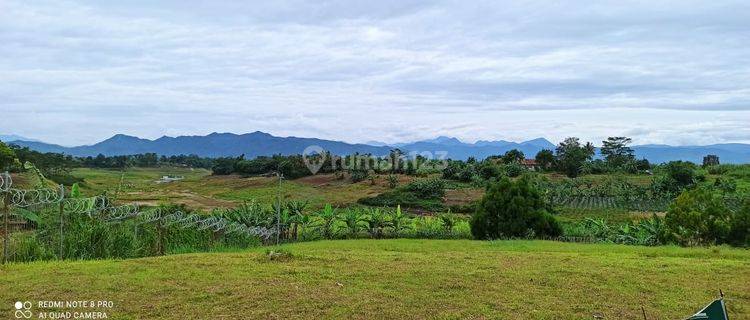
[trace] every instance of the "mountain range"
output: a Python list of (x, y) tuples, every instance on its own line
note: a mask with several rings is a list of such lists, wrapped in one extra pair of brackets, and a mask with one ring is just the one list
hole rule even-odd
[[(281, 154), (286, 155), (302, 153), (307, 146), (316, 145), (335, 154), (344, 155), (356, 153), (380, 156), (388, 154), (393, 148), (398, 148), (406, 153), (415, 152), (430, 152), (434, 155), (440, 152), (445, 152), (448, 158), (465, 160), (469, 157), (480, 159), (493, 155), (498, 155), (512, 149), (518, 149), (530, 158), (543, 149), (554, 150), (555, 144), (543, 138), (520, 142), (514, 142), (501, 140), (493, 141), (480, 140), (474, 143), (466, 143), (452, 137), (441, 136), (434, 139), (405, 143), (389, 144), (373, 141), (363, 144), (352, 144), (344, 142), (312, 138), (288, 137), (280, 137), (257, 131), (248, 134), (214, 133), (204, 136), (193, 136), (163, 137), (153, 140), (120, 134), (92, 145), (68, 147), (12, 136), (0, 136), (0, 140), (38, 151), (62, 153), (78, 156), (95, 156), (101, 153), (108, 156), (147, 153), (155, 153), (165, 155), (195, 154), (204, 157), (238, 156), (242, 154), (249, 158), (265, 155)], [(718, 155), (722, 163), (750, 163), (750, 144), (731, 143), (697, 146), (642, 145), (633, 146), (637, 158), (645, 158), (654, 163), (659, 163), (674, 160), (685, 160), (700, 163), (704, 155), (711, 154)]]

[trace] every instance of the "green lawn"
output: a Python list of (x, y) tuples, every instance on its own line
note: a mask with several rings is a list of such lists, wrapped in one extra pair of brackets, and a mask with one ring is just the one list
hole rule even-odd
[(115, 305), (108, 317), (131, 319), (151, 318), (222, 319), (259, 318), (266, 319), (313, 318), (370, 319), (374, 318), (509, 319), (592, 319), (594, 314), (603, 314), (606, 319), (641, 319), (641, 305), (651, 319), (677, 319), (691, 314), (715, 297), (721, 288), (727, 294), (730, 319), (750, 319), (750, 251), (726, 248), (641, 247), (593, 244), (574, 244), (539, 241), (513, 241), (491, 242), (451, 240), (353, 240), (300, 243), (283, 246), (294, 255), (289, 261), (271, 261), (265, 258), (264, 247), (245, 252), (189, 254), (119, 261), (43, 262), (0, 266), (0, 314), (10, 316), (15, 300), (113, 300)]

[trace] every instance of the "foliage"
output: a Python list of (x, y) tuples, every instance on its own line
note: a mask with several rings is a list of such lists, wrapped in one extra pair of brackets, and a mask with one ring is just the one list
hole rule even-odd
[(1, 141), (0, 142), (0, 170), (6, 170), (13, 164), (16, 157), (15, 152), (9, 147)]
[(706, 187), (683, 191), (670, 207), (666, 215), (665, 220), (668, 230), (667, 240), (676, 242), (682, 245), (704, 245), (730, 243), (741, 245), (747, 245), (748, 233), (748, 207), (746, 203), (740, 210), (733, 212), (727, 207), (721, 194), (717, 193)]
[(705, 181), (705, 176), (698, 173), (695, 165), (689, 162), (679, 161), (672, 161), (658, 168), (658, 174), (653, 180), (652, 187), (655, 192), (665, 194), (678, 194), (683, 190), (691, 187), (701, 181)]
[(577, 137), (568, 137), (556, 147), (556, 164), (559, 170), (570, 177), (577, 177), (581, 172), (586, 161), (591, 159), (594, 154), (594, 147), (589, 143), (582, 145)]
[(635, 167), (631, 165), (635, 158), (633, 149), (627, 146), (632, 143), (632, 139), (627, 137), (608, 137), (607, 140), (603, 141), (600, 151), (606, 161), (607, 165), (614, 170), (623, 170), (627, 171), (627, 167)]
[(334, 232), (334, 226), (338, 219), (338, 214), (337, 210), (333, 208), (330, 204), (326, 204), (323, 210), (319, 211), (317, 215), (319, 222), (318, 227), (320, 232), (323, 237), (328, 239), (333, 238)]
[(410, 208), (420, 208), (430, 210), (442, 210), (444, 206), (442, 202), (442, 198), (445, 194), (445, 183), (442, 179), (436, 178), (428, 178), (414, 181), (404, 186), (399, 187), (393, 190), (371, 197), (362, 198), (357, 201), (363, 205), (386, 207), (394, 207), (399, 205)]
[(405, 186), (405, 190), (412, 192), (420, 198), (425, 199), (442, 198), (445, 194), (445, 183), (442, 179), (434, 178), (428, 179), (422, 179), (414, 181), (410, 183)]
[(547, 149), (543, 149), (538, 152), (535, 157), (535, 160), (538, 166), (543, 170), (548, 170), (553, 167), (555, 159), (555, 157), (553, 151)]
[(609, 224), (606, 220), (602, 219), (587, 218), (580, 222), (565, 228), (565, 236), (586, 238), (594, 242), (607, 242), (632, 245), (651, 245), (649, 246), (664, 244), (664, 237), (666, 230), (663, 220), (657, 216), (651, 217), (653, 218), (641, 220), (636, 223), (628, 222), (617, 225)]
[(349, 172), (352, 182), (356, 183), (365, 180), (369, 177), (370, 177), (370, 173), (368, 170), (364, 169), (350, 169)]
[(528, 235), (530, 231), (539, 236), (559, 236), (562, 232), (561, 227), (550, 213), (548, 207), (539, 193), (525, 177), (515, 182), (505, 178), (499, 182), (491, 184), (471, 220), (471, 231), (473, 236), (478, 239), (495, 239), (507, 237), (516, 237)]
[(516, 163), (520, 163), (523, 159), (524, 161), (525, 157), (524, 153), (516, 149), (513, 149), (508, 151), (503, 155), (502, 160), (502, 161), (507, 164)]
[(504, 166), (504, 172), (507, 177), (517, 177), (523, 174), (526, 170), (526, 168), (518, 163), (510, 163), (505, 165)]
[(389, 188), (393, 189), (397, 187), (399, 182), (398, 177), (398, 176), (393, 174), (389, 174), (386, 179), (387, 179), (388, 184)]
[(707, 155), (703, 158), (702, 165), (703, 167), (714, 166), (718, 166), (720, 163), (719, 158), (717, 155), (709, 154), (711, 155)]

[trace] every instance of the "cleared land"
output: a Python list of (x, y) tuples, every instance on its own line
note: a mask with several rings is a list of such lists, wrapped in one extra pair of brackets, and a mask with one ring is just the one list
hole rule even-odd
[(177, 255), (120, 261), (41, 262), (0, 266), (0, 315), (10, 315), (15, 300), (113, 300), (116, 305), (108, 316), (122, 319), (165, 318), (207, 319), (212, 318), (340, 318), (344, 319), (401, 318), (538, 319), (589, 319), (601, 314), (607, 319), (642, 319), (640, 308), (644, 307), (650, 319), (678, 319), (690, 314), (715, 297), (720, 288), (727, 293), (731, 319), (750, 319), (750, 251), (726, 248), (641, 247), (593, 244), (575, 244), (539, 241), (513, 241), (491, 242), (452, 240), (353, 240), (300, 243), (282, 246), (294, 255), (290, 260), (269, 261), (263, 248), (242, 252)]
[[(157, 205), (161, 203), (171, 203), (184, 204), (193, 209), (209, 210), (216, 208), (233, 207), (245, 201), (256, 201), (269, 205), (275, 202), (278, 190), (278, 180), (274, 177), (243, 177), (236, 175), (212, 176), (207, 169), (165, 168), (130, 168), (125, 172), (114, 170), (81, 168), (73, 170), (73, 175), (85, 180), (82, 189), (85, 194), (94, 195), (106, 192), (114, 196), (122, 179), (123, 183), (117, 200), (124, 203), (138, 203), (144, 205)], [(281, 187), (281, 194), (285, 201), (295, 200), (308, 201), (311, 209), (320, 209), (327, 203), (340, 207), (356, 205), (358, 199), (377, 195), (390, 190), (385, 175), (377, 176), (373, 183), (369, 180), (353, 183), (348, 179), (341, 179), (332, 174), (312, 176), (294, 180), (283, 180)], [(586, 217), (604, 218), (611, 222), (622, 222), (651, 216), (651, 213), (612, 209), (566, 209), (561, 211), (561, 221), (579, 221)], [(485, 191), (466, 183), (450, 182), (444, 200), (445, 206), (458, 205), (466, 205), (481, 198)], [(185, 180), (169, 183), (156, 183), (163, 175), (184, 176)], [(628, 175), (627, 180), (637, 183), (647, 183), (651, 177), (642, 175)], [(418, 178), (400, 175), (398, 184), (403, 185)], [(547, 174), (552, 179), (564, 179), (559, 174)], [(605, 175), (591, 175), (592, 179), (605, 179)]]
[[(219, 207), (232, 207), (244, 201), (254, 200), (261, 203), (270, 204), (276, 201), (278, 189), (278, 180), (274, 177), (243, 177), (236, 175), (212, 176), (208, 170), (179, 168), (138, 168), (128, 169), (123, 176), (122, 171), (84, 168), (74, 170), (72, 175), (85, 180), (82, 190), (85, 194), (94, 195), (106, 191), (111, 194), (115, 193), (122, 177), (123, 186), (117, 199), (124, 202), (134, 202), (146, 205), (155, 205), (161, 203), (171, 203), (184, 204), (195, 209), (211, 209)], [(337, 206), (346, 206), (354, 204), (360, 198), (377, 195), (388, 189), (385, 177), (378, 177), (373, 185), (369, 180), (356, 183), (343, 179), (338, 179), (333, 175), (318, 175), (290, 181), (286, 180), (282, 181), (281, 193), (285, 201), (296, 200), (308, 200), (312, 208), (322, 208), (327, 202)], [(156, 183), (163, 175), (183, 176), (185, 180), (169, 183)], [(405, 183), (412, 179), (405, 176), (401, 178)]]

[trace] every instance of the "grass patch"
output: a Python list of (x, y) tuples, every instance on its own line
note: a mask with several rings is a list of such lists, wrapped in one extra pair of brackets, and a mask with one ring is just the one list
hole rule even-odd
[(750, 317), (750, 251), (720, 247), (720, 248), (641, 247), (599, 244), (575, 244), (540, 241), (508, 241), (486, 242), (462, 240), (347, 240), (313, 242), (284, 245), (277, 251), (289, 253), (292, 259), (268, 262), (266, 247), (243, 252), (190, 254), (119, 261), (77, 261), (12, 264), (0, 267), (0, 301), (0, 315), (11, 315), (12, 301), (107, 299), (116, 303), (109, 318), (210, 318), (219, 315), (224, 318), (335, 318), (350, 319), (457, 318), (590, 319), (595, 314), (604, 314), (606, 319), (640, 319), (640, 306), (644, 307), (650, 319), (677, 319), (691, 314), (715, 297), (721, 288), (727, 295), (731, 319), (744, 319)]

